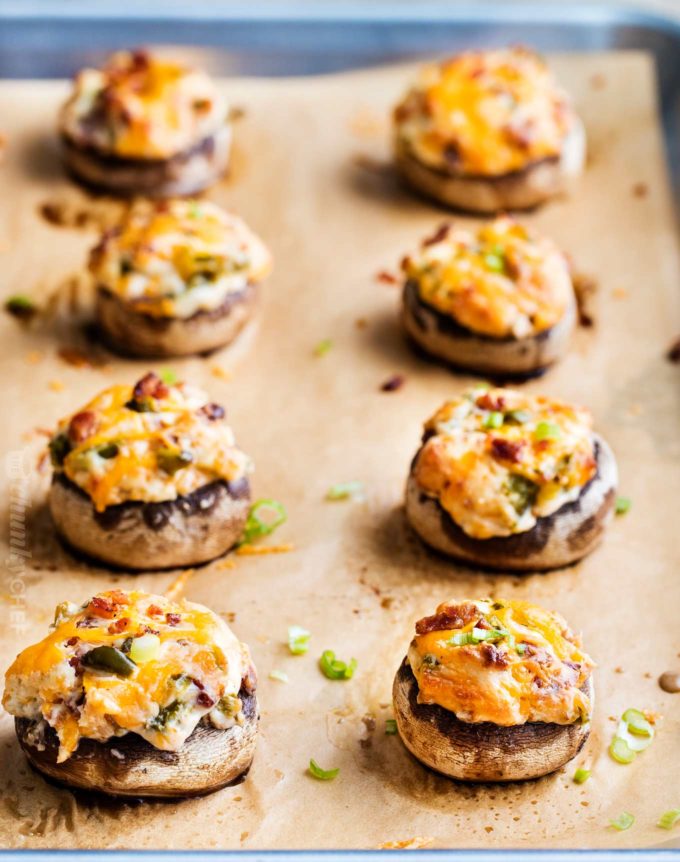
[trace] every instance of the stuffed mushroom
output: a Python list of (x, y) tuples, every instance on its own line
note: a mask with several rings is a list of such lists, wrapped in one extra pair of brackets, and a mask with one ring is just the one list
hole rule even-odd
[(205, 74), (171, 58), (140, 51), (119, 51), (112, 55), (101, 69), (86, 68), (77, 74), (72, 93), (61, 109), (59, 121), (65, 164), (75, 177), (88, 186), (119, 196), (140, 195), (159, 197), (194, 194), (216, 182), (228, 166), (232, 134), (228, 107), (214, 82)]
[(394, 112), (396, 166), (410, 186), (447, 206), (482, 213), (531, 208), (564, 191), (570, 180), (581, 172), (585, 155), (585, 134), (583, 125), (542, 59), (531, 51), (520, 47), (490, 51), (471, 51), (422, 69), (420, 75)]
[(118, 226), (105, 232), (90, 256), (89, 268), (95, 283), (97, 322), (107, 342), (118, 352), (143, 357), (180, 356), (208, 352), (230, 344), (251, 318), (255, 309), (260, 282), (270, 271), (271, 259), (266, 247), (241, 219), (208, 202), (175, 200), (155, 204), (141, 202), (133, 206)]
[(419, 253), (405, 258), (401, 263), (405, 278), (402, 316), (405, 329), (411, 339), (426, 352), (457, 367), (479, 373), (498, 376), (519, 377), (540, 374), (565, 353), (576, 321), (576, 300), (568, 260), (551, 240), (539, 236), (505, 215), (473, 231), (454, 225), (444, 225), (431, 237), (423, 241)]
[(599, 543), (614, 511), (618, 469), (612, 452), (603, 438), (592, 431), (590, 414), (585, 409), (551, 398), (500, 388), (477, 388), (447, 402), (426, 422), (422, 443), (412, 463), (406, 490), (406, 516), (415, 531), (429, 546), (457, 560), (489, 568), (520, 571), (552, 569), (570, 564), (585, 556)]
[(48, 504), (58, 533), (72, 548), (105, 563), (132, 570), (148, 570), (195, 565), (222, 555), (240, 540), (249, 513), (251, 460), (236, 447), (233, 432), (226, 423), (224, 408), (209, 401), (205, 393), (183, 383), (167, 384), (151, 372), (133, 386), (117, 385), (106, 389), (75, 414), (61, 421), (49, 445), (54, 471)]
[(522, 601), (485, 600), (452, 602), (441, 604), (435, 613), (416, 622), (416, 634), (394, 679), (393, 702), (399, 735), (410, 752), (425, 765), (452, 778), (468, 781), (509, 781), (538, 778), (555, 771), (577, 755), (589, 736), (589, 722), (593, 706), (592, 661), (560, 615)]
[(206, 794), (233, 782), (249, 768), (255, 751), (258, 717), (255, 670), (246, 645), (239, 642), (223, 620), (206, 607), (183, 600), (176, 602), (144, 592), (113, 590), (96, 595), (80, 607), (67, 601), (57, 607), (53, 627), (45, 639), (21, 652), (7, 672), (2, 706), (14, 716), (17, 737), (31, 764), (44, 775), (69, 787), (124, 797), (180, 797)]

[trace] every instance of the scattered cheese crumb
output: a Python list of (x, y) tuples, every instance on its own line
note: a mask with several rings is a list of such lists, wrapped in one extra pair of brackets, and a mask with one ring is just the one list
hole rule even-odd
[(295, 550), (295, 545), (291, 543), (285, 543), (287, 544), (264, 546), (257, 546), (249, 544), (240, 545), (236, 550), (236, 555), (263, 555), (289, 552)]
[(165, 593), (165, 597), (170, 601), (173, 601), (177, 599), (183, 591), (186, 584), (195, 571), (195, 569), (191, 568), (182, 572), (172, 583)]
[(232, 372), (218, 365), (213, 365), (210, 370), (212, 375), (222, 380), (226, 381), (230, 381), (234, 378)]
[(39, 364), (43, 360), (44, 354), (39, 351), (35, 350), (28, 353), (25, 358), (27, 363), (33, 365)]
[(49, 381), (48, 385), (50, 389), (55, 392), (60, 392), (65, 389), (65, 385), (60, 379), (54, 379)]
[(379, 845), (377, 849), (393, 849), (397, 850), (402, 849), (422, 849), (431, 846), (435, 839), (428, 837), (416, 836), (412, 838), (399, 841), (389, 841)]

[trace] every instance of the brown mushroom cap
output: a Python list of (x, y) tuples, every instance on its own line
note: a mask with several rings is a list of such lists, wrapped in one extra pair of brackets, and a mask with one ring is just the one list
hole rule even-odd
[(225, 171), (228, 165), (231, 147), (232, 132), (229, 123), (224, 126), (189, 149), (166, 159), (130, 159), (103, 153), (91, 146), (83, 146), (62, 134), (63, 157), (66, 168), (76, 179), (88, 187), (122, 197), (138, 195), (155, 198), (192, 195), (214, 184)]
[(208, 352), (232, 343), (252, 316), (257, 302), (257, 287), (249, 282), (244, 289), (227, 295), (221, 306), (209, 311), (199, 311), (189, 318), (167, 317), (156, 317), (136, 311), (129, 304), (103, 287), (97, 288), (96, 317), (104, 336), (113, 349), (122, 354), (143, 357), (162, 357), (183, 356)]
[[(588, 738), (590, 725), (579, 723), (564, 725), (536, 722), (507, 727), (489, 723), (469, 723), (461, 721), (451, 712), (435, 704), (418, 704), (418, 684), (408, 662), (405, 658), (394, 679), (393, 702), (398, 729), (402, 740), (410, 752), (425, 765), (451, 778), (476, 782), (502, 782), (537, 778), (554, 772), (576, 756)], [(593, 686), (590, 678), (583, 689), (593, 701)]]
[(406, 494), (406, 515), (411, 525), (425, 543), (452, 558), (487, 568), (517, 571), (538, 571), (562, 567), (581, 559), (599, 543), (613, 514), (618, 477), (615, 458), (608, 444), (598, 435), (593, 435), (597, 470), (595, 475), (583, 488), (579, 497), (548, 516), (539, 518), (532, 529), (505, 537), (478, 539), (468, 536), (436, 499), (424, 493), (415, 480), (412, 467), (407, 483)]
[(94, 791), (117, 797), (176, 798), (205, 795), (235, 782), (250, 766), (255, 752), (259, 716), (256, 696), (243, 690), (240, 695), (243, 705), (244, 723), (222, 731), (206, 723), (200, 723), (177, 752), (158, 750), (145, 740), (132, 733), (103, 742), (83, 738), (69, 760), (57, 764), (58, 738), (50, 727), (45, 735), (44, 746), (36, 747), (32, 740), (36, 722), (22, 718), (15, 718), (15, 728), (19, 742), (31, 765), (46, 776), (70, 788)]
[(581, 172), (585, 158), (585, 131), (580, 120), (575, 117), (572, 129), (565, 140), (560, 157), (537, 161), (518, 171), (494, 177), (475, 176), (435, 170), (419, 161), (404, 142), (397, 138), (395, 156), (397, 169), (408, 184), (418, 191), (449, 207), (471, 212), (491, 214), (507, 210), (528, 210), (565, 191), (571, 179)]
[(411, 339), (427, 353), (456, 367), (482, 374), (510, 377), (524, 377), (541, 373), (563, 356), (567, 350), (576, 319), (576, 300), (571, 303), (560, 320), (548, 330), (519, 339), (512, 337), (496, 338), (476, 333), (456, 322), (451, 316), (444, 314), (421, 300), (418, 294), (417, 284), (409, 279), (404, 286), (402, 316), (404, 327)]
[(162, 503), (130, 502), (108, 507), (101, 514), (96, 511), (89, 496), (62, 474), (55, 474), (49, 493), (49, 507), (57, 530), (69, 545), (90, 557), (115, 566), (135, 570), (149, 570), (196, 565), (221, 556), (241, 538), (249, 510), (250, 492), (248, 480), (243, 479), (233, 483), (212, 482), (185, 496)]

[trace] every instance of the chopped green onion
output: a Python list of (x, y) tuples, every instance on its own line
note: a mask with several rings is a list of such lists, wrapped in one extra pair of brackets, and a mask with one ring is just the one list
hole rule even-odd
[(638, 735), (649, 737), (654, 736), (654, 729), (642, 712), (636, 709), (629, 708), (623, 714), (622, 719), (627, 725), (631, 733)]
[(662, 814), (657, 823), (658, 827), (669, 830), (673, 828), (680, 820), (680, 808), (672, 809), (667, 811)]
[(288, 644), (290, 652), (295, 655), (305, 654), (309, 648), (309, 641), (311, 636), (310, 632), (299, 626), (293, 625), (288, 628)]
[(202, 210), (198, 203), (192, 202), (189, 211), (189, 216), (192, 218), (200, 218), (202, 215)]
[(335, 680), (348, 680), (352, 678), (357, 666), (357, 661), (353, 657), (348, 664), (335, 658), (335, 653), (330, 650), (325, 650), (320, 657), (319, 664), (321, 670), (328, 679)]
[(618, 762), (624, 764), (628, 764), (632, 762), (636, 756), (634, 751), (630, 748), (625, 740), (617, 736), (616, 736), (610, 745), (609, 752), (612, 758)]
[(583, 768), (577, 768), (575, 772), (573, 777), (573, 781), (577, 784), (583, 784), (590, 778), (591, 774), (591, 770)]
[(322, 769), (316, 762), (314, 759), (310, 759), (309, 766), (309, 772), (315, 779), (326, 781), (333, 780), (339, 773), (339, 768), (334, 768), (327, 770)]
[(271, 534), (276, 528), (286, 521), (287, 515), (285, 508), (281, 503), (272, 499), (263, 499), (256, 502), (250, 509), (240, 544), (247, 544), (258, 538)]
[(628, 812), (624, 812), (618, 817), (610, 821), (611, 826), (619, 831), (624, 831), (630, 828), (633, 824), (635, 820), (634, 816)]
[(396, 719), (386, 719), (385, 724), (385, 735), (396, 735), (398, 731)]
[(161, 642), (159, 637), (152, 633), (147, 633), (133, 639), (129, 649), (129, 657), (135, 664), (139, 664), (155, 660), (159, 656)]
[(503, 273), (505, 269), (505, 253), (503, 248), (497, 245), (493, 247), (493, 249), (484, 255), (484, 261), (487, 268), (495, 272)]
[(511, 424), (523, 424), (527, 422), (531, 419), (531, 414), (527, 411), (519, 409), (517, 410), (511, 410), (505, 414), (505, 422)]
[(627, 744), (628, 748), (637, 753), (649, 747), (653, 740), (653, 728), (650, 736), (645, 736), (641, 734), (634, 734), (627, 723), (622, 719), (618, 724), (615, 736), (623, 741)]
[(517, 654), (521, 656), (525, 654), (527, 645), (523, 643), (521, 643), (516, 645), (516, 650)]
[(326, 338), (328, 339), (324, 339), (317, 344), (314, 349), (314, 356), (321, 357), (325, 355), (332, 349), (333, 345), (333, 340)]
[(342, 483), (338, 483), (330, 487), (326, 495), (326, 500), (331, 501), (337, 501), (349, 499), (359, 499), (363, 491), (363, 483), (359, 481), (350, 481)]
[(289, 679), (288, 675), (283, 671), (276, 669), (270, 670), (269, 677), (270, 679), (284, 683), (288, 683)]
[(8, 298), (5, 303), (5, 310), (9, 313), (18, 318), (24, 320), (29, 320), (37, 313), (38, 309), (34, 302), (27, 295), (15, 295)]
[(482, 424), (485, 429), (499, 429), (503, 424), (504, 418), (502, 412), (498, 411), (490, 411), (485, 417)]
[(542, 421), (537, 424), (534, 434), (535, 439), (539, 441), (550, 439), (558, 439), (561, 435), (561, 429), (557, 424), (545, 421)]
[(106, 444), (103, 444), (96, 449), (97, 453), (101, 458), (105, 459), (109, 459), (113, 458), (117, 456), (119, 452), (119, 446), (115, 442), (111, 442)]
[(615, 515), (621, 515), (626, 514), (630, 509), (632, 505), (632, 501), (629, 497), (617, 496), (615, 504)]
[(159, 372), (159, 376), (162, 381), (163, 382), (168, 385), (173, 385), (177, 382), (178, 378), (176, 372), (169, 368), (165, 368)]
[(455, 633), (448, 641), (450, 645), (459, 646), (471, 644), (474, 645), (484, 642), (491, 641), (497, 641), (510, 636), (509, 631), (502, 629), (484, 629), (475, 627), (471, 631)]

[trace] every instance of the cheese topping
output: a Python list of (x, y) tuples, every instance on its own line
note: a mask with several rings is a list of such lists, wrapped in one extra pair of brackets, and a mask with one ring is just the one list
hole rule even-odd
[(424, 241), (419, 254), (404, 259), (402, 267), (407, 279), (414, 282), (421, 301), (453, 319), (463, 327), (486, 336), (522, 338), (548, 330), (558, 322), (575, 302), (568, 262), (554, 243), (548, 239), (537, 236), (509, 217), (500, 217), (482, 226), (475, 232), (456, 226), (443, 226), (433, 238)]
[(60, 125), (63, 134), (79, 145), (94, 147), (102, 153), (129, 159), (166, 159), (190, 149), (210, 137), (228, 120), (228, 107), (212, 80), (206, 74), (165, 57), (155, 56), (143, 51), (122, 51), (112, 55), (102, 69), (87, 68), (79, 72), (75, 79), (73, 92), (61, 110)]
[(44, 721), (59, 735), (59, 763), (69, 758), (83, 737), (101, 742), (130, 733), (138, 734), (157, 749), (177, 751), (203, 718), (221, 730), (243, 722), (242, 705), (239, 694), (243, 682), (249, 690), (254, 690), (255, 678), (248, 650), (217, 615), (204, 606), (184, 601), (172, 602), (163, 597), (136, 591), (113, 590), (97, 595), (80, 607), (66, 601), (57, 607), (51, 632), (41, 641), (20, 653), (6, 674), (3, 706), (10, 714), (31, 720)]
[(523, 47), (485, 52), (467, 52), (438, 64), (424, 66), (415, 83), (395, 110), (395, 125), (397, 141), (406, 147), (418, 161), (433, 169), (464, 175), (497, 176), (520, 170), (537, 161), (560, 157), (565, 139), (576, 120), (566, 96), (557, 86), (549, 69), (539, 56)]
[(560, 615), (522, 601), (466, 600), (441, 604), (435, 614), (416, 623), (416, 635), (409, 648), (408, 660), (418, 683), (420, 703), (436, 704), (455, 714), (458, 719), (468, 723), (489, 722), (503, 726), (514, 726), (529, 722), (544, 722), (564, 725), (589, 720), (591, 709), (590, 697), (582, 690), (590, 676), (594, 664)]
[(50, 443), (50, 450), (55, 471), (61, 473), (89, 495), (97, 511), (103, 511), (106, 507), (131, 501), (154, 502), (174, 500), (214, 481), (237, 482), (251, 471), (250, 459), (236, 447), (233, 432), (224, 420), (224, 409), (218, 405), (209, 402), (205, 393), (184, 383), (167, 385), (151, 372), (134, 386), (116, 385), (104, 390), (77, 413), (61, 421)]
[(91, 253), (89, 268), (98, 286), (112, 293), (130, 305), (132, 310), (157, 317), (188, 318), (200, 311), (209, 311), (220, 307), (231, 294), (244, 290), (249, 283), (257, 283), (267, 275), (271, 267), (271, 258), (266, 247), (241, 219), (206, 201), (173, 200), (159, 203), (142, 202), (136, 203), (117, 227), (104, 233), (100, 242)]
[(503, 388), (478, 389), (446, 402), (425, 425), (424, 443), (415, 462), (413, 475), (420, 489), (439, 503), (468, 536), (479, 539), (530, 531), (538, 518), (550, 515), (577, 498), (588, 481), (595, 476), (597, 469), (590, 415), (585, 409), (543, 396), (535, 396)]

